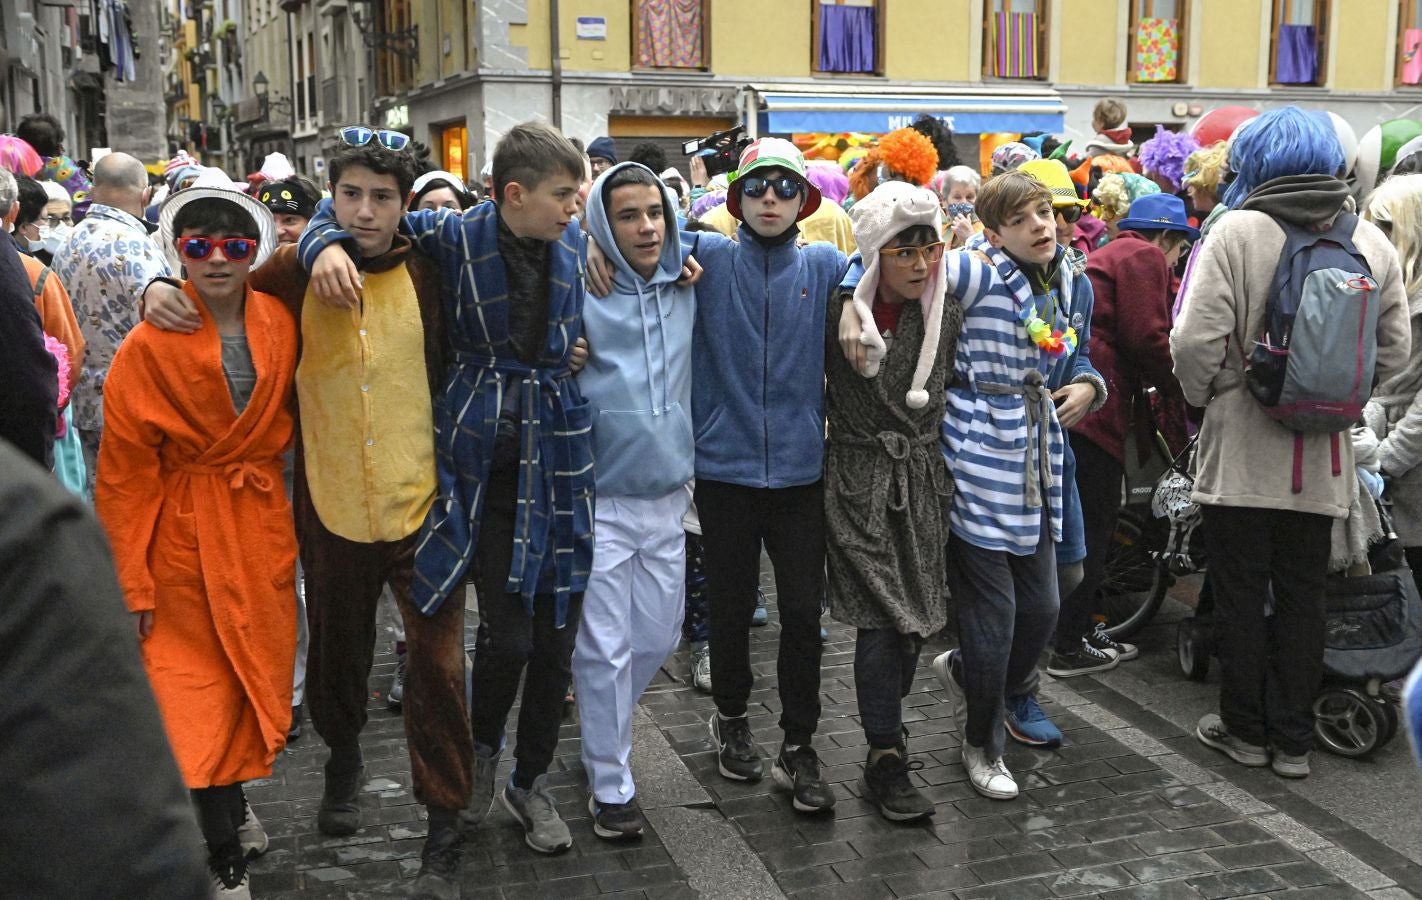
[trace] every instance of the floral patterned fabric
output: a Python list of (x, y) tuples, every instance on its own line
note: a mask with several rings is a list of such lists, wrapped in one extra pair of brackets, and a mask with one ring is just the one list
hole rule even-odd
[(702, 0), (640, 0), (638, 5), (639, 27), (638, 64), (644, 67), (675, 68), (698, 68), (704, 65), (702, 49)]
[(79, 380), (71, 398), (74, 426), (86, 431), (102, 430), (102, 392), (107, 373), (120, 343), (138, 323), (138, 301), (142, 291), (152, 279), (173, 275), (161, 250), (140, 221), (124, 211), (101, 204), (93, 204), (83, 222), (76, 226), (69, 239), (55, 251), (52, 268), (71, 297), (80, 329), (86, 342)]
[(1140, 18), (1137, 23), (1135, 49), (1137, 82), (1173, 82), (1177, 80), (1179, 49), (1178, 22), (1174, 19), (1158, 18)]

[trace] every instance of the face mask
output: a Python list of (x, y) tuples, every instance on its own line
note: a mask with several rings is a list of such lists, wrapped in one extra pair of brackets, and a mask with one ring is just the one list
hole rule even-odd
[(972, 217), (974, 210), (974, 203), (970, 202), (958, 202), (947, 205), (947, 216), (951, 220), (960, 215)]
[(55, 253), (69, 236), (72, 230), (72, 226), (62, 224), (54, 227), (39, 226), (40, 236), (39, 247), (51, 253)]

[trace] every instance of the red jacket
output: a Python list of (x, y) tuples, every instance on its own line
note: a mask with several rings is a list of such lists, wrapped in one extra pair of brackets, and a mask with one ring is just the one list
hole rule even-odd
[(1086, 272), (1092, 283), (1095, 301), (1091, 325), (1091, 360), (1108, 385), (1107, 402), (1072, 429), (1072, 436), (1086, 438), (1124, 464), (1124, 440), (1133, 420), (1139, 429), (1137, 447), (1146, 448), (1152, 431), (1147, 410), (1134, 410), (1136, 397), (1144, 385), (1155, 386), (1164, 396), (1177, 397), (1180, 390), (1173, 374), (1169, 340), (1172, 275), (1163, 252), (1134, 232), (1122, 231), (1118, 237), (1088, 256)]

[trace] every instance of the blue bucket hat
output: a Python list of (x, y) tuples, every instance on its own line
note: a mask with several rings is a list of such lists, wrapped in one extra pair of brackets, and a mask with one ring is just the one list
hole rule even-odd
[(1168, 230), (1184, 232), (1191, 241), (1198, 240), (1200, 231), (1189, 224), (1183, 200), (1173, 195), (1161, 193), (1139, 197), (1131, 203), (1127, 216), (1117, 222), (1118, 230)]

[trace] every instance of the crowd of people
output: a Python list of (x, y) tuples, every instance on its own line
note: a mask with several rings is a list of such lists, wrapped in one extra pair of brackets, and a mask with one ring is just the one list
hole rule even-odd
[[(403, 132), (345, 127), (322, 189), (275, 153), (242, 182), (179, 153), (154, 185), (140, 159), (113, 152), (86, 170), (65, 156), (57, 122), (35, 115), (17, 129), (42, 166), (0, 144), (0, 207), (13, 240), (0, 240), (0, 435), (97, 511), (178, 776), (190, 793), (210, 885), (219, 897), (250, 897), (247, 863), (269, 843), (241, 785), (266, 775), (307, 714), (328, 752), (316, 829), (336, 837), (361, 830), (368, 682), (382, 618), (398, 631), (391, 705), (403, 710), (415, 796), (429, 814), (415, 897), (456, 898), (465, 838), (497, 801), (515, 817), (532, 852), (555, 855), (573, 845), (547, 784), (568, 697), (578, 704), (589, 811), (599, 839), (634, 840), (645, 830), (630, 756), (636, 701), (684, 637), (692, 646), (691, 684), (715, 698), (707, 729), (723, 778), (755, 782), (767, 772), (751, 723), (750, 628), (767, 620), (759, 580), (763, 553), (775, 571), (780, 737), (768, 773), (799, 813), (831, 815), (836, 799), (817, 757), (823, 610), (855, 631), (856, 702), (867, 745), (861, 795), (891, 821), (917, 822), (935, 811), (918, 786), (903, 709), (925, 641), (947, 629), (957, 645), (931, 661), (958, 730), (968, 782), (984, 797), (1010, 801), (1019, 787), (1003, 758), (1007, 740), (1054, 748), (1064, 737), (1037, 699), (1040, 680), (1104, 672), (1139, 654), (1100, 625), (1096, 605), (1130, 456), (1160, 433), (1174, 452), (1194, 447), (1194, 501), (1202, 507), (1222, 673), (1219, 711), (1199, 722), (1198, 739), (1241, 764), (1306, 777), (1322, 663), (1324, 576), (1362, 562), (1374, 533), (1354, 538), (1360, 492), (1387, 490), (1408, 557), (1422, 556), (1421, 427), (1422, 174), (1359, 185), (1332, 119), (1294, 106), (1267, 111), (1209, 146), (1163, 129), (1136, 148), (1120, 102), (1103, 101), (1082, 156), (1047, 134), (998, 146), (988, 173), (961, 164), (943, 123), (927, 117), (841, 162), (809, 161), (791, 140), (765, 136), (742, 148), (734, 173), (710, 178), (700, 155), (681, 173), (651, 144), (623, 162), (609, 137), (582, 144), (535, 122), (505, 132), (476, 186), (428, 164)], [(1307, 402), (1261, 399), (1259, 362), (1290, 284), (1275, 273), (1323, 242), (1347, 250), (1344, 280), (1295, 288), (1325, 329), (1349, 333), (1373, 369), (1350, 414), (1373, 442), (1354, 458), (1361, 431), (1291, 420)], [(497, 783), (508, 715), (521, 695), (508, 780)], [(467, 592), (480, 620), (472, 664), (462, 643)], [(1285, 385), (1306, 384), (1316, 358), (1295, 354)], [(1399, 171), (1422, 156), (1422, 144), (1397, 151)], [(197, 842), (175, 824), (168, 791), (168, 837)]]

